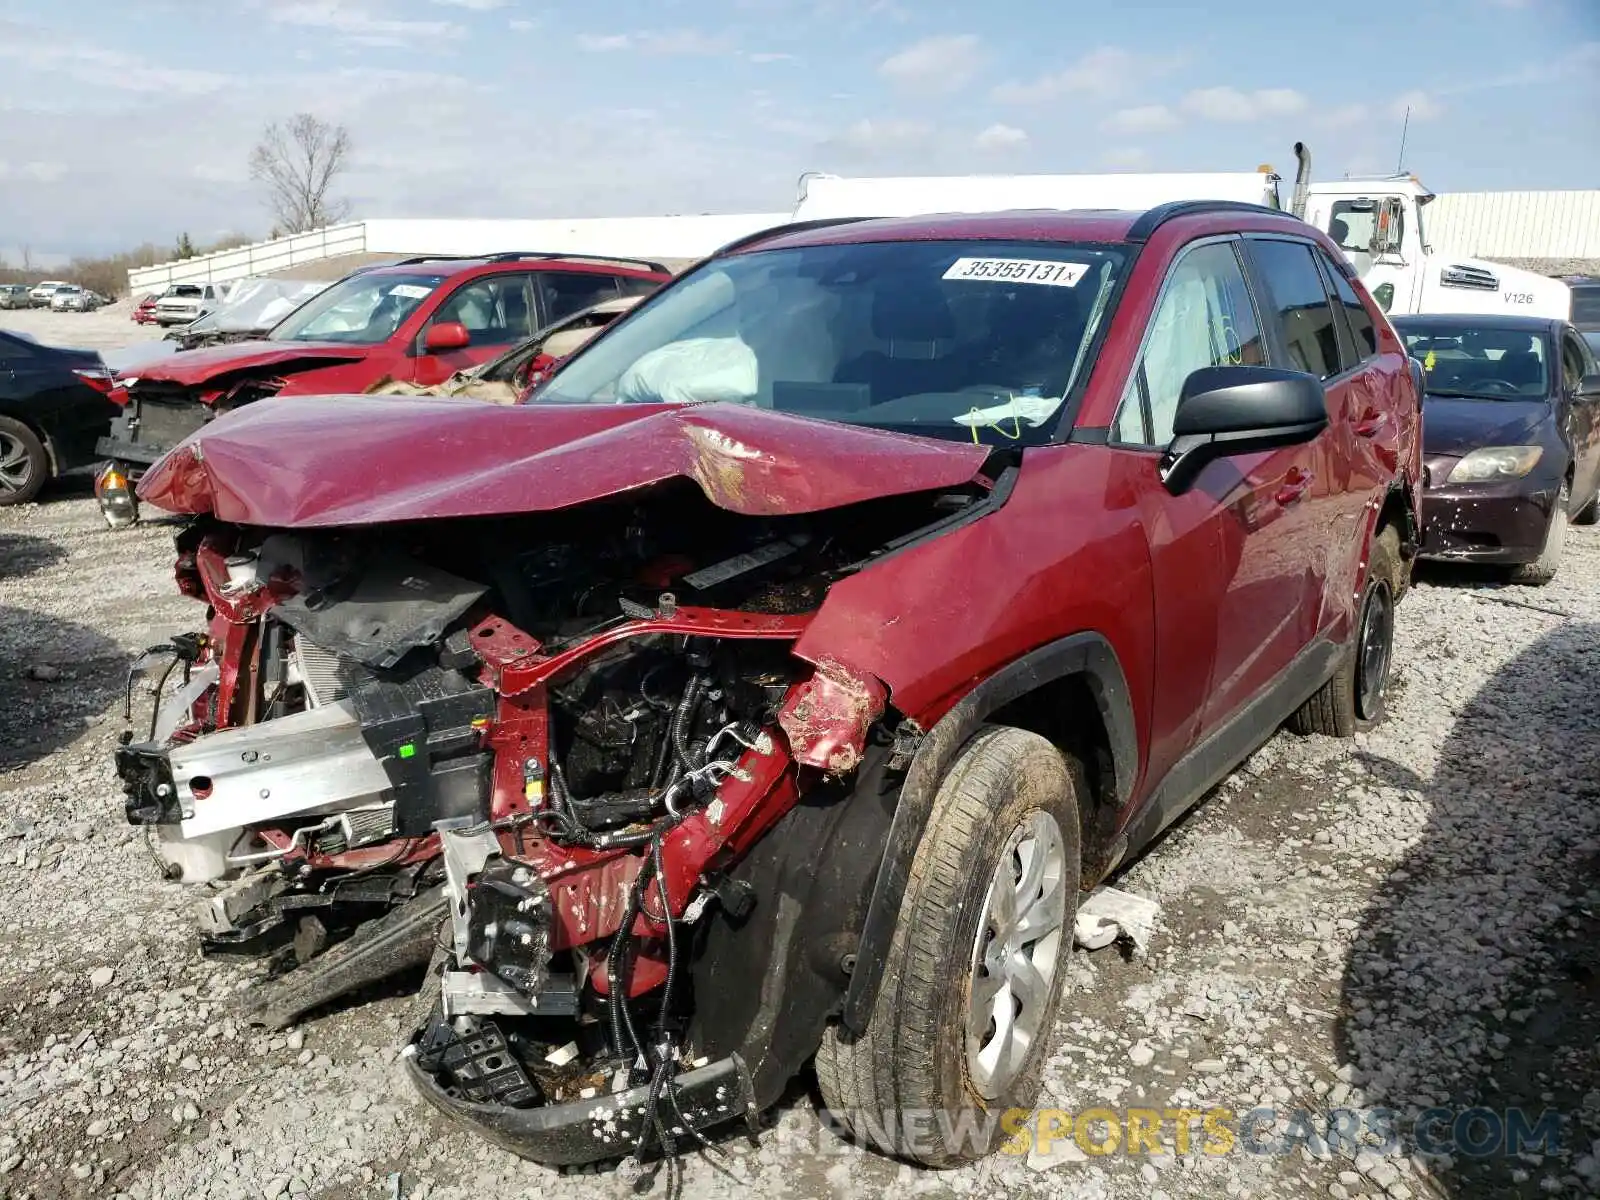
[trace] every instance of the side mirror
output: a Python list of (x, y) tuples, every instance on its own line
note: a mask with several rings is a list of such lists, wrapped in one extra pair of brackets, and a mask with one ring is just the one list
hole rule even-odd
[(1325, 390), (1321, 381), (1309, 373), (1256, 366), (1227, 366), (1196, 369), (1184, 382), (1174, 422), (1174, 437), (1159, 466), (1162, 482), (1171, 494), (1181, 494), (1191, 486), (1205, 465), (1215, 459), (1312, 441), (1328, 424)]
[(1403, 201), (1396, 197), (1382, 199), (1378, 206), (1370, 252), (1376, 257), (1400, 253), (1402, 249), (1403, 219)]
[(426, 353), (437, 353), (465, 348), (471, 344), (471, 334), (464, 325), (458, 322), (442, 322), (431, 325), (424, 338), (424, 349)]
[(1600, 401), (1600, 372), (1584, 376), (1579, 382), (1576, 393), (1577, 398), (1586, 401)]

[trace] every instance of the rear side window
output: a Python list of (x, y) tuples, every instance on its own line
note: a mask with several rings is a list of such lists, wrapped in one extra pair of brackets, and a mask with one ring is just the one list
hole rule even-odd
[(1113, 425), (1113, 440), (1123, 444), (1164, 446), (1170, 443), (1182, 386), (1191, 373), (1205, 367), (1231, 365), (1262, 365), (1264, 359), (1256, 314), (1233, 243), (1223, 242), (1200, 245), (1179, 257), (1168, 276), (1139, 361), (1129, 381)]
[(616, 281), (622, 297), (644, 296), (648, 295), (663, 285), (656, 280), (630, 276), (619, 276)]
[(605, 274), (549, 271), (536, 274), (535, 281), (542, 294), (545, 307), (545, 321), (550, 322), (559, 320), (602, 301), (615, 298), (619, 295), (618, 278)]
[(1374, 321), (1352, 286), (1347, 277), (1327, 255), (1319, 250), (1315, 252), (1322, 262), (1328, 279), (1332, 280), (1336, 298), (1344, 310), (1347, 324), (1351, 334), (1356, 353), (1356, 362), (1345, 364), (1351, 367), (1378, 354), (1378, 343)]
[(1326, 380), (1342, 371), (1334, 312), (1313, 256), (1313, 248), (1303, 242), (1253, 239), (1250, 249), (1270, 294), (1263, 298), (1263, 306), (1274, 311), (1293, 367)]

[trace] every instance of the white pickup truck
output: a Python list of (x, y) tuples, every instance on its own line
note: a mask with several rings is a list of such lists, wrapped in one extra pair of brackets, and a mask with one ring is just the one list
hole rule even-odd
[(1378, 302), (1392, 315), (1419, 313), (1502, 313), (1572, 319), (1572, 289), (1563, 281), (1516, 268), (1435, 250), (1427, 243), (1423, 213), (1433, 195), (1412, 175), (1311, 183), (1309, 151), (1297, 142), (1298, 171), (1288, 205), (1279, 197), (1280, 176), (1268, 165), (1251, 172), (1204, 173), (851, 178), (815, 173), (802, 177), (793, 221), (846, 217), (880, 217), (1035, 208), (1071, 209), (1110, 208), (1139, 210), (1181, 200), (1229, 200), (1288, 210), (1326, 231), (1339, 243)]
[(169, 286), (156, 302), (155, 309), (156, 322), (160, 326), (185, 325), (210, 312), (228, 296), (228, 283), (176, 283)]

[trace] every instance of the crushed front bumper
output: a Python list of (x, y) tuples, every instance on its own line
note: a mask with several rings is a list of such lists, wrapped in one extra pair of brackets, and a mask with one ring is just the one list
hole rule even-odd
[(1426, 490), (1423, 497), (1423, 535), (1418, 556), (1427, 559), (1495, 565), (1516, 565), (1536, 560), (1543, 549), (1557, 492), (1555, 483), (1524, 479), (1501, 483), (1446, 486)]
[[(467, 1101), (451, 1095), (418, 1063), (414, 1045), (406, 1051), (406, 1069), (418, 1093), (437, 1110), (512, 1153), (549, 1166), (569, 1166), (619, 1159), (633, 1153), (645, 1132), (650, 1089), (647, 1085), (562, 1104), (524, 1108)], [(736, 1119), (744, 1119), (754, 1134), (758, 1117), (752, 1078), (744, 1061), (736, 1054), (676, 1076), (671, 1095), (664, 1089), (656, 1105), (662, 1123), (680, 1145), (693, 1140), (690, 1128), (701, 1132)], [(660, 1149), (653, 1136), (650, 1143)]]

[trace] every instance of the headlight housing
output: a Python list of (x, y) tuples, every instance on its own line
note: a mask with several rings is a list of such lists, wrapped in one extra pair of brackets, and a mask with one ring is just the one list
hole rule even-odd
[(1472, 451), (1460, 460), (1449, 475), (1449, 482), (1459, 484), (1481, 483), (1520, 478), (1526, 476), (1542, 458), (1542, 446), (1503, 446), (1499, 447), (1485, 447)]

